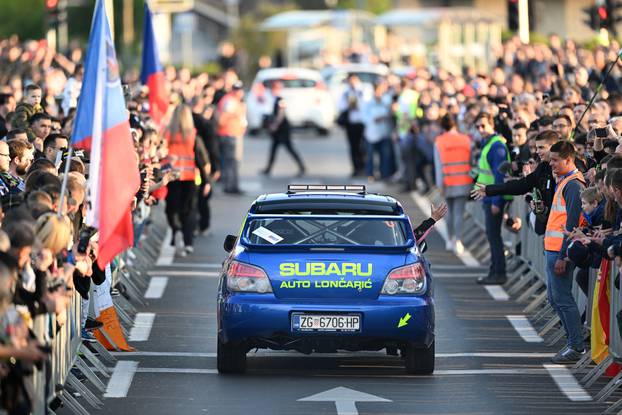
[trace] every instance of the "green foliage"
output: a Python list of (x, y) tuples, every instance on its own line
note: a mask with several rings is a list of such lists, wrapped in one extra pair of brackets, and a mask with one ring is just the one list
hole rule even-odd
[[(392, 7), (392, 0), (337, 0), (335, 7), (341, 9), (361, 9), (369, 11), (373, 13), (378, 14), (385, 12)], [(296, 0), (296, 5), (302, 9), (327, 9), (326, 0)]]
[(5, 38), (15, 34), (24, 39), (42, 39), (45, 35), (47, 26), (46, 25), (45, 8), (42, 0), (0, 0), (1, 5), (0, 20), (0, 37)]
[(241, 76), (246, 80), (250, 80), (257, 70), (259, 58), (263, 55), (267, 55), (272, 56), (276, 50), (285, 48), (286, 44), (286, 37), (284, 33), (276, 32), (267, 32), (260, 29), (261, 22), (271, 16), (285, 11), (294, 9), (295, 5), (288, 5), (280, 7), (271, 4), (263, 1), (254, 14), (248, 14), (241, 16), (239, 25), (233, 34), (232, 40), (238, 50), (244, 50), (248, 57), (248, 64)]
[(392, 0), (338, 0), (337, 4), (337, 8), (346, 9), (363, 9), (373, 13), (378, 14), (383, 13), (391, 9), (392, 5)]

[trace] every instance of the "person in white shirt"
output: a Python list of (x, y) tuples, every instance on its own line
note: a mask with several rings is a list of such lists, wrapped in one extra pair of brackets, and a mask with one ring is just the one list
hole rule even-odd
[(83, 67), (81, 64), (77, 64), (72, 77), (68, 79), (64, 89), (62, 93), (62, 99), (61, 106), (63, 113), (65, 117), (69, 114), (69, 110), (73, 108), (77, 108), (77, 103), (81, 88), (82, 84), (83, 76)]
[(391, 146), (392, 116), (390, 106), (384, 98), (387, 88), (386, 83), (380, 82), (374, 86), (374, 97), (365, 103), (363, 108), (364, 132), (364, 137), (367, 144), (367, 152), (366, 173), (370, 181), (375, 180), (375, 168), (374, 155), (377, 154), (379, 158), (379, 169), (381, 178), (388, 178), (391, 174)]
[(364, 163), (365, 157), (364, 150), (363, 135), (364, 125), (362, 117), (361, 108), (365, 100), (364, 95), (364, 91), (360, 80), (356, 75), (352, 74), (348, 77), (348, 85), (341, 98), (338, 106), (340, 113), (347, 112), (345, 127), (350, 149), (350, 154), (352, 165), (352, 175), (353, 177), (362, 175), (364, 168)]

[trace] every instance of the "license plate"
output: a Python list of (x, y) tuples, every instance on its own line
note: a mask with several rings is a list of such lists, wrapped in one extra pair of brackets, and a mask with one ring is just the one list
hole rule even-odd
[(338, 332), (353, 332), (360, 331), (360, 325), (361, 315), (340, 315), (318, 314), (292, 314), (292, 329), (295, 331), (315, 331)]

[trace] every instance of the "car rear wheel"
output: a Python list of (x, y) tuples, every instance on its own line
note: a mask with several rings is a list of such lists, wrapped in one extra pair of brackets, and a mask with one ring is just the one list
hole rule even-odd
[(419, 375), (429, 375), (434, 372), (435, 364), (435, 344), (434, 342), (427, 348), (416, 347), (413, 343), (401, 351), (405, 362), (406, 371), (408, 374)]
[(217, 349), (217, 366), (218, 372), (223, 374), (232, 373), (244, 373), (246, 370), (246, 351), (241, 346), (230, 343), (224, 343), (218, 338)]

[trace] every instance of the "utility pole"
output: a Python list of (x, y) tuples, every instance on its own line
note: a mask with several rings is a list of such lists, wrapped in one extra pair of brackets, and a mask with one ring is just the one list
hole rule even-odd
[(135, 36), (134, 27), (134, 17), (133, 0), (123, 0), (123, 42), (125, 51), (129, 49), (134, 41)]
[(519, 34), (519, 38), (523, 44), (528, 44), (530, 40), (529, 25), (529, 9), (528, 0), (518, 0)]
[(113, 0), (104, 0), (104, 5), (108, 19), (110, 28), (111, 36), (114, 41), (114, 34), (115, 36), (114, 27), (114, 13)]

